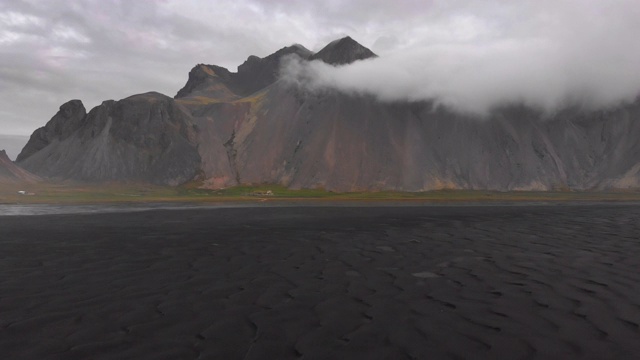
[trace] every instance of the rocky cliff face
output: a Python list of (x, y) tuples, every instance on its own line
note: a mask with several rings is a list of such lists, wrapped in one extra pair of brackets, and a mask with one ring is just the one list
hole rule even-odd
[(275, 53), (264, 58), (260, 58), (256, 56), (251, 56), (242, 64), (238, 68), (238, 73), (232, 73), (225, 68), (213, 65), (199, 64), (191, 70), (187, 84), (176, 94), (175, 99), (184, 98), (205, 97), (209, 99), (216, 99), (230, 100), (250, 95), (255, 92), (260, 90), (275, 82), (277, 78), (280, 66), (280, 60), (285, 56), (293, 54), (307, 60), (313, 53), (299, 44), (280, 49)]
[(86, 110), (80, 100), (71, 100), (61, 106), (57, 114), (43, 127), (36, 130), (31, 136), (28, 142), (16, 159), (19, 162), (27, 158), (43, 149), (56, 140), (64, 140), (74, 133), (81, 125), (86, 115)]
[(484, 120), (454, 113), (426, 102), (402, 103), (384, 103), (367, 96), (353, 96), (326, 90), (312, 92), (277, 79), (280, 60), (288, 55), (340, 65), (373, 57), (373, 53), (349, 37), (333, 42), (315, 54), (298, 45), (284, 48), (265, 58), (250, 57), (235, 73), (214, 65), (198, 65), (190, 72), (188, 82), (173, 99), (157, 93), (137, 95), (117, 102), (107, 101), (86, 114), (79, 100), (65, 104), (46, 126), (36, 131), (18, 159), (20, 165), (37, 174), (55, 178), (91, 181), (139, 181), (176, 185), (195, 179), (212, 188), (244, 184), (277, 183), (294, 188), (320, 187), (337, 191), (390, 189), (409, 191), (450, 188), (461, 189), (524, 190), (638, 188), (640, 181), (640, 101), (605, 111), (588, 112), (567, 110), (549, 118), (533, 110), (517, 106), (496, 110)]
[(338, 93), (309, 94), (303, 90), (278, 84), (261, 94), (260, 99), (235, 120), (229, 143), (232, 147), (234, 172), (241, 183), (281, 183), (294, 188), (321, 187), (335, 191), (389, 189), (411, 191), (443, 188), (509, 190), (594, 189), (638, 187), (638, 170), (640, 166), (640, 146), (628, 134), (640, 134), (640, 103), (605, 112), (559, 114), (554, 118), (542, 120), (540, 114), (524, 108), (504, 109), (483, 120), (458, 115), (443, 109), (434, 110), (429, 103), (396, 104), (380, 103), (366, 97), (353, 97)]
[[(88, 181), (139, 181), (170, 185), (177, 185), (193, 179), (198, 172), (200, 160), (195, 141), (196, 131), (189, 119), (172, 99), (157, 93), (148, 93), (130, 97), (119, 101), (106, 101), (92, 110), (81, 119), (72, 136), (51, 136), (48, 144), (38, 151), (28, 156), (22, 154), (18, 164), (40, 175), (52, 178)], [(58, 119), (57, 114), (44, 128), (53, 127)]]

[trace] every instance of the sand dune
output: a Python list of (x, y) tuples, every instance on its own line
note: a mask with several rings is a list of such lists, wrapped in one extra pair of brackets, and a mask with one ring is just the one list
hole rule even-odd
[(634, 359), (640, 354), (640, 205), (594, 205), (584, 206), (289, 207), (154, 211), (84, 215), (0, 216), (0, 351), (6, 359), (445, 359)]

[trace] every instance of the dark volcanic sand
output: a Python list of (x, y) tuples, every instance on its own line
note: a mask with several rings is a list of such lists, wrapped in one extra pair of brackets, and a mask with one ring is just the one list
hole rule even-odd
[(168, 210), (125, 213), (0, 217), (0, 357), (4, 359), (387, 359), (493, 358), (512, 359), (625, 359), (640, 358), (640, 205), (593, 205), (587, 206), (371, 207), (298, 207)]

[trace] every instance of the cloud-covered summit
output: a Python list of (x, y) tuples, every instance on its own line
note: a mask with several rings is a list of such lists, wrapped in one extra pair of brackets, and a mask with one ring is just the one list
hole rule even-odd
[(513, 36), (498, 36), (491, 39), (428, 44), (400, 49), (383, 56), (340, 66), (334, 66), (318, 61), (309, 62), (291, 57), (283, 66), (282, 75), (286, 80), (301, 84), (311, 89), (336, 89), (350, 93), (375, 95), (382, 101), (408, 101), (431, 100), (460, 111), (483, 114), (496, 107), (514, 104), (521, 104), (551, 112), (570, 106), (591, 109), (615, 106), (623, 102), (634, 101), (640, 94), (640, 44), (634, 34), (640, 33), (640, 25), (627, 10), (620, 2), (605, 8), (592, 4), (594, 9), (578, 9), (568, 6), (568, 2), (559, 2), (559, 8), (549, 18), (533, 13), (541, 18), (517, 29)]

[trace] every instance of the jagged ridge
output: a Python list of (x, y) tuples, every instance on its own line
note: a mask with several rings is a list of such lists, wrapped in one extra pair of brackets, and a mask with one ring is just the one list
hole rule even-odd
[(256, 56), (251, 56), (242, 64), (238, 68), (238, 73), (233, 73), (225, 68), (213, 65), (199, 64), (190, 71), (187, 83), (177, 94), (175, 98), (183, 98), (193, 94), (219, 98), (230, 99), (234, 97), (247, 96), (271, 84), (276, 81), (281, 58), (287, 55), (295, 54), (306, 60), (313, 52), (298, 44), (281, 49), (263, 59)]

